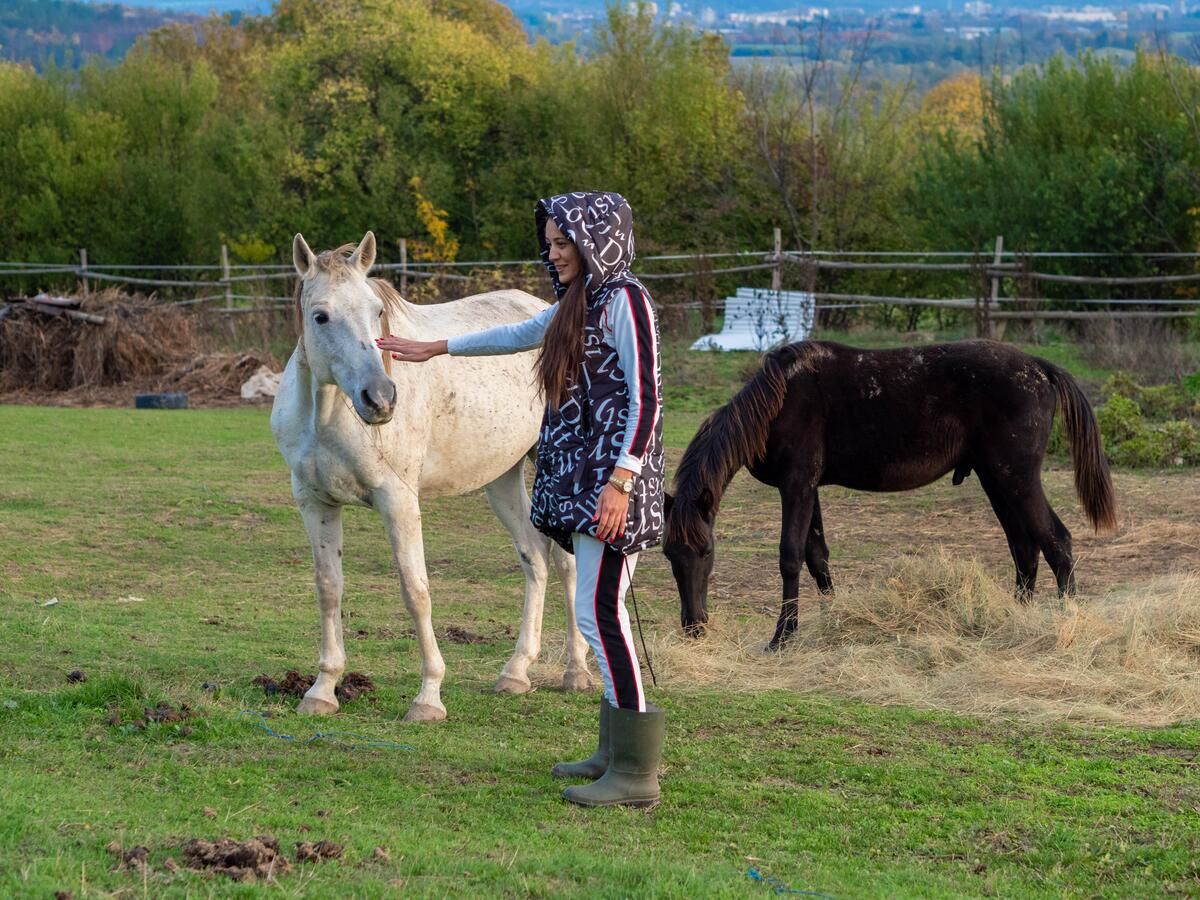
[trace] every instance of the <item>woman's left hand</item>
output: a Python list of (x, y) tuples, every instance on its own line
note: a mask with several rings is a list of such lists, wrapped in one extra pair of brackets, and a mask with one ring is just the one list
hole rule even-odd
[(593, 520), (599, 523), (596, 536), (600, 541), (608, 541), (624, 536), (630, 496), (612, 484), (606, 484), (601, 492)]

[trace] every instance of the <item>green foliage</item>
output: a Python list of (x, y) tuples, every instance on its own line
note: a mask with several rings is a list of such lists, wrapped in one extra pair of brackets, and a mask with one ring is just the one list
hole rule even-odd
[(1113, 463), (1132, 468), (1160, 468), (1176, 466), (1192, 466), (1200, 464), (1200, 433), (1190, 421), (1178, 420), (1151, 426), (1144, 426), (1135, 434), (1115, 447), (1111, 454)]
[(1107, 452), (1113, 463), (1132, 468), (1153, 468), (1200, 465), (1200, 432), (1189, 419), (1169, 419), (1186, 400), (1181, 389), (1173, 385), (1148, 388), (1140, 386), (1124, 373), (1116, 373), (1105, 383), (1104, 394), (1109, 400), (1097, 410), (1096, 415)]
[[(1128, 67), (1090, 56), (1023, 70), (982, 97), (975, 77), (948, 84), (922, 109), (909, 87), (867, 79), (853, 60), (824, 58), (801, 70), (780, 66), (733, 70), (722, 38), (661, 23), (646, 4), (612, 7), (591, 48), (529, 44), (510, 11), (495, 0), (287, 0), (266, 16), (166, 27), (144, 36), (120, 63), (41, 75), (0, 63), (0, 258), (67, 261), (83, 246), (96, 262), (211, 263), (224, 236), (232, 236), (239, 259), (282, 258), (296, 230), (323, 248), (358, 239), (370, 227), (380, 236), (385, 261), (396, 237), (426, 240), (463, 258), (529, 256), (534, 247), (530, 211), (535, 198), (566, 189), (613, 188), (631, 199), (642, 249), (766, 247), (774, 224), (784, 227), (787, 245), (845, 249), (983, 247), (1003, 233), (1008, 247), (1122, 251), (1175, 249), (1196, 245), (1200, 151), (1185, 112), (1200, 90), (1200, 76), (1180, 62), (1141, 55)], [(823, 276), (830, 291), (962, 296), (962, 281), (940, 275), (858, 272)], [(437, 210), (438, 235), (429, 234), (427, 209)], [(917, 310), (900, 327), (922, 326)]]
[(1200, 403), (1200, 370), (1182, 378), (1181, 384), (1182, 388), (1188, 397)]
[(1102, 389), (1102, 395), (1107, 399), (1119, 397), (1133, 401), (1147, 418), (1154, 420), (1161, 420), (1190, 415), (1194, 404), (1184, 384), (1168, 384), (1152, 386), (1145, 386), (1138, 383), (1126, 372), (1116, 372), (1107, 379)]
[(1195, 246), (1197, 235), (1196, 209), (1199, 186), (1193, 174), (1200, 165), (1200, 150), (1184, 110), (1200, 88), (1200, 75), (1180, 61), (1141, 54), (1128, 66), (1088, 54), (1073, 62), (1059, 56), (1040, 68), (1024, 68), (1009, 80), (993, 82), (981, 138), (962, 141), (952, 132), (925, 149), (908, 199), (923, 235), (933, 245), (985, 248), (1001, 233), (1008, 248), (1121, 253)]
[(1145, 431), (1145, 424), (1140, 407), (1136, 402), (1126, 397), (1114, 396), (1096, 411), (1096, 416), (1105, 444), (1111, 447), (1133, 438)]

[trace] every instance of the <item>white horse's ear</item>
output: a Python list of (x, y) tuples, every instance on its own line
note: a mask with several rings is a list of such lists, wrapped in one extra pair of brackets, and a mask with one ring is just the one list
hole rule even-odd
[(293, 245), (293, 260), (297, 273), (303, 278), (309, 274), (315, 262), (315, 256), (304, 239), (301, 233), (297, 233), (294, 238)]
[(364, 275), (368, 273), (375, 261), (377, 248), (375, 236), (372, 231), (368, 231), (348, 261), (359, 268)]

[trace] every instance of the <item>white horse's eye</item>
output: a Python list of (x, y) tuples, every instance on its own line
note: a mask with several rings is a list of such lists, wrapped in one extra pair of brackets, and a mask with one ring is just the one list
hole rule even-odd
[(317, 324), (322, 325), (328, 323), (329, 317), (325, 312), (319, 312), (314, 315), (314, 319)]

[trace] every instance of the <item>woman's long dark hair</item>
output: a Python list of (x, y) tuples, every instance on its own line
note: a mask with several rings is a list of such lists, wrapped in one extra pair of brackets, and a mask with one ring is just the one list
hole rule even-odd
[(579, 254), (579, 271), (559, 301), (559, 309), (552, 319), (544, 336), (541, 351), (536, 364), (536, 377), (546, 401), (557, 406), (563, 403), (578, 372), (583, 358), (583, 345), (587, 308), (586, 283), (587, 266), (583, 256)]

